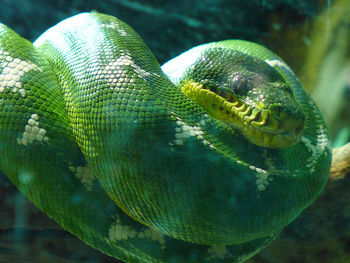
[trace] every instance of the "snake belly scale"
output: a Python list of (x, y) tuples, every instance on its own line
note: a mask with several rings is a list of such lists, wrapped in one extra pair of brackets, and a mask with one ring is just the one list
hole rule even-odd
[(274, 239), (278, 233), (318, 197), (326, 182), (331, 162), (331, 150), (326, 126), (316, 106), (285, 62), (266, 48), (246, 41), (231, 40), (201, 45), (182, 54), (161, 67), (140, 37), (126, 24), (114, 17), (98, 13), (83, 13), (67, 19), (46, 31), (32, 45), (3, 24), (0, 28), (0, 169), (38, 208), (84, 242), (109, 255), (127, 262), (242, 262), (258, 252)]

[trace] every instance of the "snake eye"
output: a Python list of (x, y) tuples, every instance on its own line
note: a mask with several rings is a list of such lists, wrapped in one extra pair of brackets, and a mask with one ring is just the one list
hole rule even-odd
[(230, 88), (235, 92), (244, 92), (245, 88), (246, 89), (248, 82), (246, 76), (239, 74), (238, 74), (233, 77), (231, 82), (230, 84)]

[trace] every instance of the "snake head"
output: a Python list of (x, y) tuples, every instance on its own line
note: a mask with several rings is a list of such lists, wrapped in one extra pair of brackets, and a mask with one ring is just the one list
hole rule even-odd
[(302, 131), (305, 125), (305, 116), (297, 100), (292, 88), (279, 73), (279, 72), (263, 60), (243, 53), (239, 51), (220, 47), (213, 47), (205, 50), (193, 65), (189, 68), (182, 81), (181, 88), (183, 93), (204, 107), (210, 115), (226, 123), (236, 130), (250, 142), (259, 146), (273, 148), (291, 146), (299, 142)]

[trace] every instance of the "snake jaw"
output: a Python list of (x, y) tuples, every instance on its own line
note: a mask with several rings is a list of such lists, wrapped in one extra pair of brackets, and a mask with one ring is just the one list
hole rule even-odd
[(216, 89), (215, 92), (207, 88), (203, 84), (193, 81), (186, 80), (181, 87), (181, 91), (188, 97), (196, 101), (206, 109), (210, 115), (226, 123), (243, 135), (249, 142), (262, 147), (273, 148), (287, 147), (292, 146), (300, 141), (301, 134), (305, 124), (304, 116), (296, 117), (286, 112), (281, 106), (272, 105), (268, 108), (262, 103), (255, 105), (250, 105), (240, 99), (235, 97), (228, 93)]

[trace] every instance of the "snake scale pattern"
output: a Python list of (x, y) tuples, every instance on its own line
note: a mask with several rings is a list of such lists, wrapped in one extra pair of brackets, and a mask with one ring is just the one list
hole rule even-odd
[(28, 199), (46, 214), (90, 246), (121, 260), (134, 263), (163, 262), (242, 262), (258, 252), (275, 239), (278, 233), (318, 197), (326, 183), (331, 163), (331, 150), (327, 128), (317, 107), (289, 67), (276, 55), (261, 45), (239, 40), (230, 40), (202, 45), (189, 50), (160, 67), (154, 56), (138, 35), (126, 24), (114, 17), (94, 12), (80, 14), (64, 20), (44, 33), (32, 44), (4, 25), (0, 26), (0, 169)]

